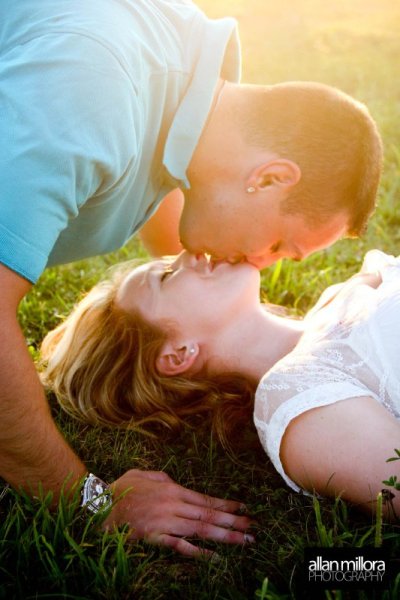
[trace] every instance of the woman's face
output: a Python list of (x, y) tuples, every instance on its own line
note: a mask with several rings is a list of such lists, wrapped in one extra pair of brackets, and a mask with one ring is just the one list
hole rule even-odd
[(260, 276), (257, 268), (248, 263), (241, 263), (233, 265), (226, 263), (211, 264), (203, 254), (197, 257), (185, 251), (172, 261), (165, 259), (151, 262), (135, 269), (127, 275), (121, 284), (117, 296), (117, 301), (125, 310), (139, 310), (143, 317), (152, 323), (157, 324), (165, 320), (174, 324), (175, 328), (186, 335), (217, 335), (226, 324), (232, 324), (239, 314), (259, 305), (259, 296)]

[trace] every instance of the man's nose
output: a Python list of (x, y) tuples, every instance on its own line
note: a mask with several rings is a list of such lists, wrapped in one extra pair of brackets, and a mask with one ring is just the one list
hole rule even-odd
[(192, 254), (185, 250), (183, 250), (176, 258), (174, 262), (172, 263), (171, 268), (175, 270), (182, 267), (193, 267), (197, 263), (197, 259), (195, 255)]

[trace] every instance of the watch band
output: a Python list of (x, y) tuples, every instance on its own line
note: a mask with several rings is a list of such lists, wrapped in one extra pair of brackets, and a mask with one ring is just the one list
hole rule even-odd
[(96, 513), (100, 510), (110, 508), (112, 504), (112, 493), (110, 487), (102, 480), (92, 473), (88, 473), (84, 481), (81, 493), (82, 497), (81, 506), (93, 513)]

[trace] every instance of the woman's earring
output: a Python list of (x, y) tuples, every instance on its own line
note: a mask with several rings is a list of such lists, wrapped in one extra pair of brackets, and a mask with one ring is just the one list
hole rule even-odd
[(191, 347), (189, 351), (189, 352), (192, 356), (195, 352), (195, 348), (193, 347)]
[(249, 186), (246, 190), (247, 193), (254, 193), (256, 190), (257, 189), (253, 186)]

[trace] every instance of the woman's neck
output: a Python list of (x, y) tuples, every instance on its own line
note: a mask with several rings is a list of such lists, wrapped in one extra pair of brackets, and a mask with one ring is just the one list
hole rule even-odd
[(303, 322), (279, 316), (270, 312), (261, 305), (257, 310), (248, 315), (242, 315), (240, 319), (234, 323), (230, 332), (222, 338), (215, 340), (214, 346), (209, 355), (216, 357), (225, 357), (222, 359), (214, 359), (215, 365), (218, 370), (236, 370), (258, 380), (278, 361), (291, 351), (297, 344), (303, 332)]

